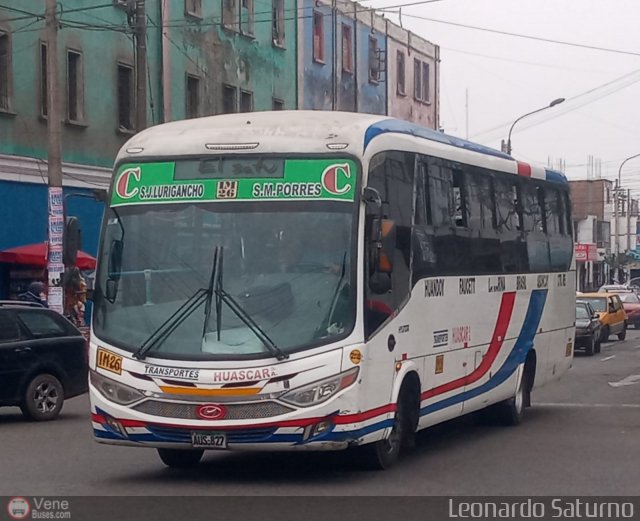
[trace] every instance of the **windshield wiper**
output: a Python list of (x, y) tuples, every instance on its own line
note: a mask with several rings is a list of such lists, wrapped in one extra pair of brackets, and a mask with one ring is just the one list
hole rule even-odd
[[(210, 286), (211, 290), (215, 286), (214, 292), (216, 296), (217, 330), (217, 338), (219, 342), (221, 335), (222, 309), (222, 303), (225, 303), (233, 312), (263, 343), (274, 356), (280, 361), (288, 358), (289, 356), (281, 351), (273, 341), (267, 334), (230, 294), (223, 289), (223, 250), (221, 246), (219, 254), (216, 256), (217, 262), (217, 269), (211, 279)], [(209, 312), (207, 315), (204, 326), (206, 331), (211, 306), (209, 300), (208, 307)]]
[(330, 323), (331, 319), (331, 314), (335, 307), (339, 297), (340, 292), (343, 286), (343, 282), (346, 274), (346, 260), (347, 252), (345, 251), (342, 259), (340, 276), (335, 288), (328, 311), (326, 316), (322, 324), (324, 325), (316, 332), (322, 331), (323, 326), (325, 331), (327, 331), (331, 325)]
[(215, 289), (215, 294), (223, 302), (245, 323), (264, 344), (275, 357), (280, 361), (289, 358), (289, 355), (282, 352), (266, 333), (253, 319), (235, 300), (235, 299), (221, 287)]
[[(213, 262), (210, 277), (209, 288), (199, 288), (169, 317), (146, 339), (138, 350), (132, 355), (135, 359), (142, 360), (150, 350), (159, 345), (179, 327), (185, 319), (201, 306), (203, 302), (207, 302), (207, 307), (205, 311), (207, 318), (210, 313), (210, 304), (213, 291), (213, 282), (218, 262), (219, 247), (215, 246)], [(207, 323), (205, 319), (205, 328)]]

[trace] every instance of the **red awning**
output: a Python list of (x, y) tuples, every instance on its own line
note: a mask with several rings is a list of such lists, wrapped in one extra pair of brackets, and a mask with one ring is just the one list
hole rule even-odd
[[(39, 243), (16, 247), (9, 249), (0, 252), (0, 262), (41, 267), (46, 269), (47, 263), (47, 242)], [(81, 270), (93, 270), (96, 266), (96, 259), (87, 253), (78, 251), (76, 266)]]

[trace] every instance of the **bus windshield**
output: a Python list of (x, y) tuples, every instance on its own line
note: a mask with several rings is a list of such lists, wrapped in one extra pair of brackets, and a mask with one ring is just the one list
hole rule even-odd
[[(149, 204), (113, 205), (107, 213), (94, 300), (94, 332), (96, 336), (135, 353), (169, 323), (173, 327), (148, 350), (147, 356), (180, 359), (229, 359), (269, 357), (275, 352), (287, 353), (335, 341), (349, 334), (355, 321), (354, 204), (347, 201), (318, 201), (236, 201), (169, 204)], [(179, 321), (170, 322), (176, 313), (182, 314)]]

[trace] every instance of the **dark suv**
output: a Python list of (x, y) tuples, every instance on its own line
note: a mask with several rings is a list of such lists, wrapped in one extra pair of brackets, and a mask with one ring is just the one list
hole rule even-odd
[(24, 416), (30, 419), (40, 421), (55, 419), (61, 411), (64, 400), (84, 393), (88, 391), (87, 376), (88, 365), (86, 340), (80, 331), (66, 319), (55, 311), (25, 302), (9, 301), (0, 301), (0, 406), (19, 406)]

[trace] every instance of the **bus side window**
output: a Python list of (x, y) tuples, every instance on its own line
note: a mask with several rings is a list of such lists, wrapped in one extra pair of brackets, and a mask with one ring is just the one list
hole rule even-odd
[(477, 274), (498, 273), (502, 271), (500, 260), (500, 242), (495, 229), (496, 214), (495, 209), (495, 197), (492, 176), (484, 170), (474, 167), (468, 167), (469, 172), (466, 178), (466, 182), (468, 190), (468, 208), (470, 235), (469, 239), (470, 261), (470, 273)]
[(460, 170), (455, 169), (453, 172), (453, 179), (452, 194), (453, 198), (452, 211), (453, 222), (456, 227), (467, 227), (469, 222), (468, 213), (468, 196), (465, 185), (464, 173)]
[[(392, 260), (391, 287), (389, 292), (382, 294), (376, 294), (368, 287), (364, 289), (367, 293), (365, 309), (365, 334), (369, 337), (394, 312), (398, 310), (407, 300), (410, 292), (410, 278), (412, 227), (415, 196), (414, 185), (414, 155), (409, 153), (390, 151), (379, 154), (372, 158), (368, 181), (368, 185), (378, 191), (382, 200), (384, 217), (393, 221), (396, 229), (396, 246)], [(368, 273), (373, 272), (370, 265)]]
[(513, 175), (496, 173), (494, 177), (494, 193), (496, 205), (496, 228), (500, 244), (500, 260), (503, 273), (522, 273), (529, 270), (528, 264), (527, 245), (522, 239), (523, 221), (521, 195), (519, 184), (513, 180)]
[(554, 188), (546, 188), (545, 209), (550, 255), (551, 271), (567, 271), (570, 265), (573, 242), (571, 238), (571, 228), (567, 229), (566, 211), (564, 195), (561, 190)]
[(430, 193), (428, 187), (427, 164), (420, 156), (416, 156), (415, 171), (415, 200), (414, 223), (412, 234), (412, 287), (420, 279), (437, 274), (437, 269), (430, 199)]

